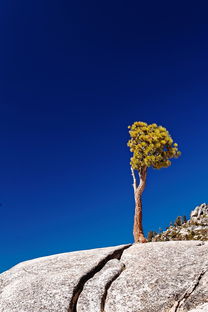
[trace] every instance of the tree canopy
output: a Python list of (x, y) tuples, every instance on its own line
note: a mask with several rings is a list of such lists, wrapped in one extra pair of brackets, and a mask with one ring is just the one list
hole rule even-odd
[(127, 144), (130, 148), (130, 151), (133, 152), (133, 156), (131, 158), (130, 164), (132, 168), (141, 172), (143, 168), (152, 167), (158, 169), (165, 167), (170, 167), (171, 163), (170, 159), (179, 157), (181, 153), (178, 149), (178, 144), (174, 142), (166, 128), (159, 126), (155, 123), (149, 125), (144, 122), (137, 121), (127, 128), (129, 128), (130, 139)]

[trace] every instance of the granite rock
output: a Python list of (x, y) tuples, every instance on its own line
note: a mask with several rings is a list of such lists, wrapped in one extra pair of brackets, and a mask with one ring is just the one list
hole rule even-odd
[(112, 284), (108, 292), (105, 307), (105, 312), (182, 312), (186, 312), (196, 307), (200, 304), (208, 303), (208, 242), (204, 243), (195, 241), (173, 241), (171, 242), (163, 242), (143, 244), (135, 244), (123, 253), (121, 260), (125, 265), (126, 269), (122, 273)]
[(143, 244), (126, 245), (90, 250), (67, 253), (31, 260), (19, 264), (0, 275), (0, 312), (132, 312), (208, 312), (208, 242), (196, 241), (173, 241), (169, 242), (159, 242)]
[(206, 303), (199, 306), (194, 309), (193, 309), (188, 312), (207, 312), (208, 310), (208, 303), (206, 304)]
[(76, 305), (76, 293), (79, 293), (85, 280), (92, 275), (103, 266), (110, 259), (119, 256), (125, 246), (118, 246), (91, 250), (71, 252), (36, 259), (20, 263), (9, 270), (0, 275), (0, 312), (68, 312), (73, 309), (73, 305)]
[(108, 288), (113, 280), (118, 277), (125, 267), (123, 263), (117, 259), (113, 259), (108, 262), (103, 268), (102, 270), (95, 274), (95, 276), (87, 282), (84, 286), (83, 290), (80, 295), (77, 304), (77, 312), (101, 312), (104, 308), (104, 303)]
[(205, 203), (204, 203), (200, 205), (195, 207), (195, 209), (191, 212), (190, 217), (191, 219), (195, 218), (200, 219), (202, 217), (208, 216), (208, 205)]

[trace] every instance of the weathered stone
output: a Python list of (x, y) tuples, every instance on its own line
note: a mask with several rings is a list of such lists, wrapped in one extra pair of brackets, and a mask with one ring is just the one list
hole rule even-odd
[(107, 293), (107, 289), (111, 282), (117, 277), (118, 277), (124, 268), (124, 264), (118, 260), (116, 259), (112, 259), (114, 260), (111, 260), (104, 266), (102, 270), (95, 274), (93, 278), (88, 281), (85, 285), (83, 290), (78, 300), (77, 307), (77, 312), (98, 312), (102, 311), (105, 299), (105, 297)]
[(109, 260), (115, 251), (122, 250), (125, 246), (112, 247), (67, 253), (46, 257), (24, 262), (17, 265), (11, 269), (5, 272), (0, 275), (0, 312), (70, 312), (70, 303), (76, 291), (80, 291), (76, 288), (82, 278), (85, 282), (85, 276), (95, 268), (100, 269), (100, 263), (105, 264), (105, 259)]
[(208, 312), (208, 242), (196, 241), (173, 241), (171, 242), (164, 242), (141, 244), (135, 244), (130, 247), (127, 245), (68, 253), (41, 258), (21, 263), (0, 275), (0, 312), (132, 312)]
[(208, 303), (206, 304), (206, 303), (199, 306), (194, 309), (193, 309), (188, 312), (207, 312), (208, 310)]
[(112, 284), (108, 292), (105, 307), (105, 312), (177, 312), (186, 312), (196, 307), (200, 304), (208, 302), (208, 283), (207, 279), (208, 269), (208, 243), (202, 243), (195, 241), (187, 241), (173, 242), (163, 242), (143, 244), (135, 244), (123, 253), (121, 260), (125, 265), (126, 269), (122, 273)]
[(208, 205), (205, 203), (202, 204), (196, 207), (195, 208), (191, 213), (190, 215), (191, 219), (196, 218), (198, 219), (199, 218), (202, 216), (204, 216), (208, 215)]

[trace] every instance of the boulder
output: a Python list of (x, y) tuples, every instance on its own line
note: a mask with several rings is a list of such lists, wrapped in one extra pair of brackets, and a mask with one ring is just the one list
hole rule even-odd
[(74, 252), (60, 254), (36, 259), (20, 263), (4, 273), (0, 274), (0, 312), (63, 312), (73, 311), (76, 301), (78, 295), (86, 281), (93, 276), (112, 258), (118, 258), (127, 245)]
[(186, 312), (194, 308), (203, 303), (208, 303), (208, 243), (192, 241), (173, 241), (171, 242), (166, 242), (150, 243), (141, 245), (135, 244), (123, 253), (121, 260), (125, 265), (126, 269), (122, 273), (115, 281), (109, 290), (105, 305), (105, 312), (162, 312)]
[(143, 244), (126, 245), (90, 250), (67, 253), (41, 258), (21, 263), (0, 275), (0, 312), (132, 312), (208, 312), (208, 242), (194, 241), (173, 241), (171, 242), (158, 242)]
[(194, 218), (198, 219), (202, 217), (208, 216), (208, 205), (205, 203), (204, 203), (200, 205), (195, 207), (195, 209), (191, 212), (190, 217), (192, 219), (196, 219)]

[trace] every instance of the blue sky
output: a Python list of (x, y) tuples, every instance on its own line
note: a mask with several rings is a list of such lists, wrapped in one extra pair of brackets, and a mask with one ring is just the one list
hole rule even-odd
[(145, 233), (165, 227), (179, 215), (189, 215), (191, 209), (207, 200), (207, 163), (208, 147), (207, 142), (208, 94), (208, 37), (207, 6), (205, 1), (183, 2), (151, 1), (145, 4), (141, 1), (106, 1), (101, 3), (96, 1), (25, 1), (3, 0), (0, 5), (1, 23), (0, 37), (1, 41), (0, 60), (0, 204), (1, 219), (0, 234), (0, 272), (21, 261), (56, 253), (115, 245), (132, 242), (132, 230), (134, 207), (133, 191), (129, 163), (130, 153), (126, 144), (128, 140), (128, 125), (138, 120), (150, 123), (155, 122), (167, 128), (182, 152), (180, 159), (173, 160), (171, 168), (157, 170), (149, 169), (143, 200)]

